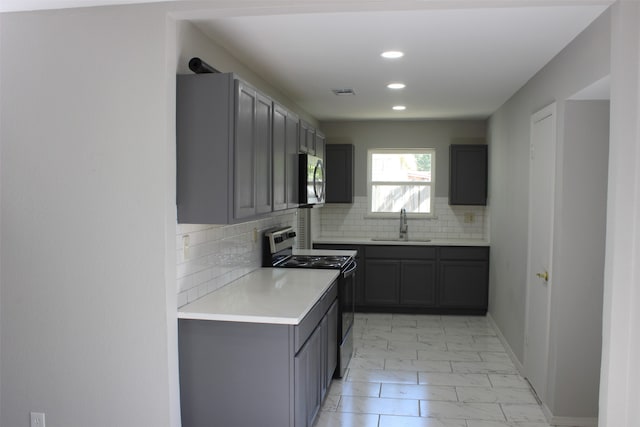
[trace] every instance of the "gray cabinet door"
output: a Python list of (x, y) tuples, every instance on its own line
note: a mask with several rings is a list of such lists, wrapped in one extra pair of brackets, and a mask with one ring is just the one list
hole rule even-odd
[(400, 262), (393, 260), (383, 260), (373, 259), (365, 261), (365, 280), (366, 282), (364, 296), (365, 304), (371, 306), (390, 306), (397, 305), (399, 301), (399, 280)]
[(304, 345), (295, 357), (294, 362), (295, 394), (294, 398), (295, 416), (295, 427), (310, 427), (316, 414), (320, 408), (321, 396), (321, 328), (317, 328)]
[(324, 134), (323, 134), (317, 130), (315, 131), (314, 140), (314, 146), (315, 156), (320, 158), (325, 159), (325, 138)]
[(486, 205), (487, 191), (488, 158), (487, 145), (450, 145), (450, 172), (449, 205)]
[(338, 344), (338, 304), (336, 300), (332, 305), (326, 315), (327, 338), (326, 359), (326, 366), (327, 368), (325, 372), (324, 383), (324, 388), (327, 389), (330, 385), (332, 379), (337, 366)]
[(286, 185), (287, 173), (287, 145), (287, 110), (274, 103), (273, 116), (272, 142), (273, 150), (273, 211), (283, 210), (287, 208), (287, 189)]
[(308, 123), (303, 120), (300, 120), (300, 131), (299, 152), (304, 153), (315, 154), (315, 131), (313, 127)]
[(475, 261), (469, 260), (440, 260), (440, 264), (439, 298), (441, 307), (470, 308), (486, 309), (488, 302), (488, 262), (479, 260)]
[(327, 144), (325, 150), (326, 186), (326, 203), (353, 203), (354, 177), (354, 148), (353, 144)]
[(435, 261), (417, 260), (405, 260), (401, 262), (400, 297), (400, 304), (405, 306), (432, 307), (436, 305), (436, 265)]
[(286, 197), (287, 209), (295, 208), (299, 205), (298, 196), (298, 186), (299, 176), (298, 172), (299, 162), (298, 154), (299, 146), (299, 118), (295, 115), (289, 112), (286, 121)]
[(248, 84), (238, 79), (232, 74), (210, 73), (212, 74), (178, 75), (176, 125), (177, 153), (177, 194), (178, 222), (183, 223), (210, 224), (226, 224), (246, 221), (273, 211), (272, 150), (272, 118), (273, 102)]
[(255, 145), (257, 93), (253, 88), (236, 79), (236, 107), (235, 130), (236, 137), (234, 149), (234, 218), (246, 218), (256, 215), (255, 181), (256, 177), (255, 158), (256, 154)]
[(255, 164), (256, 174), (254, 183), (256, 199), (256, 214), (270, 213), (273, 209), (272, 178), (272, 100), (260, 94), (257, 94), (256, 107), (255, 138)]

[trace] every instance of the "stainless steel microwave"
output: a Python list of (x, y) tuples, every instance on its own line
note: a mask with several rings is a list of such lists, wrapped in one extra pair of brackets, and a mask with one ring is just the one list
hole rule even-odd
[(311, 207), (323, 204), (325, 200), (325, 172), (323, 159), (309, 154), (299, 154), (299, 174), (300, 178), (299, 185), (299, 201), (300, 207)]

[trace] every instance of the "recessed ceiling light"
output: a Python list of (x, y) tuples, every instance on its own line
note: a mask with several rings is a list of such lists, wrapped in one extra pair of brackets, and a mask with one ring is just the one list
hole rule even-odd
[(396, 59), (401, 57), (405, 54), (403, 52), (399, 51), (386, 51), (382, 53), (381, 52), (381, 56), (388, 59)]
[(402, 105), (395, 105), (397, 106), (393, 106), (392, 109), (397, 111), (401, 111), (406, 109), (406, 106)]
[(403, 83), (391, 83), (387, 85), (387, 88), (392, 89), (402, 89), (406, 87), (407, 86)]

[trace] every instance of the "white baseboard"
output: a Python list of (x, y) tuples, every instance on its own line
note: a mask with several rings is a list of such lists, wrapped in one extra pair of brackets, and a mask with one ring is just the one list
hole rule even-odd
[[(548, 423), (552, 426), (588, 427), (598, 427), (598, 418), (576, 417), (562, 417), (554, 416), (544, 402), (542, 402), (541, 406)], [(518, 359), (504, 336), (489, 312), (485, 315), (496, 332), (498, 337), (516, 368), (522, 377), (526, 378), (523, 365)]]
[(546, 418), (551, 426), (564, 427), (598, 427), (598, 418), (576, 417), (563, 417), (553, 416), (553, 415), (547, 406), (543, 402), (542, 408)]
[(495, 330), (499, 339), (504, 347), (512, 362), (515, 366), (519, 373), (525, 378), (524, 369), (522, 364), (515, 355), (509, 344), (489, 312), (488, 311), (486, 316), (492, 326)]

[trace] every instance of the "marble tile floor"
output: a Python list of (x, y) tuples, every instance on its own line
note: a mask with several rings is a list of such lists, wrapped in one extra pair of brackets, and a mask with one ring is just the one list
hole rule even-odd
[(492, 327), (484, 316), (455, 316), (357, 313), (354, 328), (355, 354), (343, 379), (334, 380), (313, 427), (549, 427), (542, 410), (528, 384), (518, 373)]

